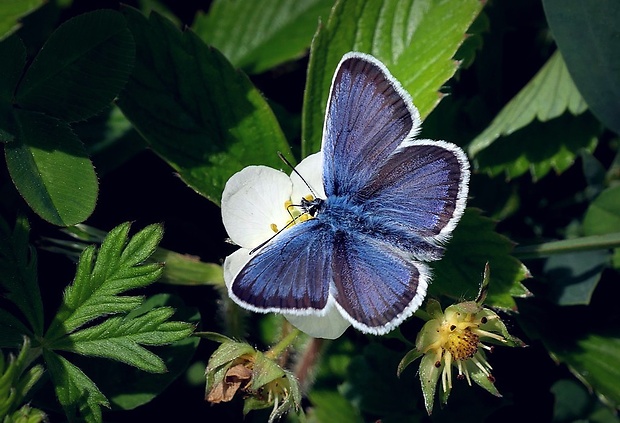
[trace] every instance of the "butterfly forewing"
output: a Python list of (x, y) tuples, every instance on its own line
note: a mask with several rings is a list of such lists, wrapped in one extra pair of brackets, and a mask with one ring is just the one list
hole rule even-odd
[(358, 53), (348, 53), (343, 59), (338, 67), (333, 80), (327, 108), (322, 147), (324, 162), (324, 184), (327, 195), (346, 195), (355, 193), (371, 179), (375, 171), (408, 135), (418, 131), (419, 119), (416, 109), (402, 96), (407, 95), (382, 64), (369, 56)]
[(280, 311), (322, 310), (327, 303), (331, 278), (332, 242), (329, 238), (331, 233), (325, 230), (320, 220), (312, 219), (282, 232), (270, 243), (257, 252), (235, 277), (232, 286), (232, 294), (246, 307), (259, 312)]

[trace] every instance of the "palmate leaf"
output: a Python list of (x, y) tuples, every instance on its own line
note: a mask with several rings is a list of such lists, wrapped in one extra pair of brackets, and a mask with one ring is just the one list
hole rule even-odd
[(56, 394), (65, 411), (69, 421), (84, 421), (90, 423), (98, 423), (102, 421), (102, 417), (101, 406), (109, 407), (109, 402), (90, 378), (83, 373), (78, 367), (74, 365), (65, 358), (51, 351), (43, 350), (43, 356), (46, 364), (55, 387)]
[(444, 1), (398, 0), (379, 1), (347, 0), (337, 1), (328, 20), (320, 27), (312, 43), (302, 119), (303, 133), (302, 153), (304, 157), (320, 149), (325, 107), (334, 70), (345, 52), (355, 50), (372, 54), (382, 61), (410, 94), (423, 119), (432, 111), (442, 97), (439, 91), (458, 69), (458, 63), (453, 59), (469, 28), (482, 9), (484, 2), (477, 0), (452, 0)]
[(127, 241), (130, 224), (126, 223), (113, 229), (108, 235), (97, 253), (94, 246), (85, 249), (80, 258), (74, 282), (65, 290), (63, 302), (45, 337), (50, 342), (74, 331), (89, 322), (101, 316), (128, 312), (139, 306), (143, 300), (140, 296), (118, 296), (123, 292), (148, 285), (159, 278), (163, 270), (161, 264), (142, 264), (155, 249), (163, 234), (162, 228), (157, 225), (148, 226)]
[(60, 355), (60, 351), (75, 353), (86, 356), (105, 358), (130, 365), (144, 371), (163, 374), (167, 369), (163, 360), (143, 346), (167, 345), (185, 339), (193, 332), (194, 324), (169, 320), (174, 313), (174, 308), (164, 306), (140, 307), (144, 304), (143, 297), (120, 295), (128, 290), (146, 286), (160, 277), (163, 269), (161, 264), (147, 262), (161, 239), (163, 231), (160, 225), (150, 225), (128, 239), (130, 224), (126, 223), (113, 229), (106, 237), (98, 250), (94, 247), (86, 248), (81, 254), (74, 281), (65, 291), (62, 304), (43, 340), (44, 358), (50, 370), (58, 397), (70, 421), (78, 414), (80, 419), (88, 421), (101, 421), (101, 406), (109, 406), (108, 401), (89, 377), (65, 357)]
[(111, 317), (98, 325), (75, 332), (55, 344), (55, 348), (90, 356), (107, 358), (128, 364), (148, 372), (161, 373), (167, 371), (164, 363), (158, 356), (141, 346), (146, 345), (152, 346), (165, 345), (187, 337), (193, 332), (193, 325), (183, 322), (172, 322), (166, 321), (174, 314), (175, 310), (169, 307), (159, 307), (139, 316), (128, 315)]
[(68, 123), (86, 119), (107, 107), (118, 94), (126, 82), (132, 69), (135, 50), (132, 36), (121, 13), (110, 10), (99, 10), (70, 19), (55, 30), (30, 64), (26, 67), (25, 47), (17, 35), (0, 42), (0, 57), (11, 57), (16, 60), (4, 60), (0, 69), (0, 140), (6, 142), (5, 151), (7, 166), (16, 188), (32, 209), (45, 220), (60, 226), (69, 226), (85, 220), (94, 210), (98, 191), (98, 183), (94, 168), (82, 144)]

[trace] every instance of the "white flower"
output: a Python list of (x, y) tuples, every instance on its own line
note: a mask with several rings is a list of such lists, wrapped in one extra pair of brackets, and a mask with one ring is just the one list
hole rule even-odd
[[(312, 188), (314, 194), (295, 172), (289, 176), (282, 172), (265, 166), (249, 166), (232, 176), (228, 181), (223, 192), (221, 206), (223, 223), (231, 240), (241, 248), (226, 258), (224, 264), (224, 277), (229, 293), (234, 278), (250, 259), (250, 251), (275, 235), (277, 231), (282, 230), (291, 220), (291, 210), (295, 216), (302, 212), (290, 205), (300, 203), (301, 198), (315, 194), (321, 198), (325, 198), (322, 180), (322, 153), (316, 153), (303, 160), (296, 168)], [(287, 320), (304, 332), (313, 337), (332, 339), (338, 338), (350, 324), (340, 313), (331, 297), (325, 309), (314, 314), (306, 315), (283, 314)], [(295, 258), (291, 258), (291, 265), (294, 265)], [(302, 215), (301, 220), (308, 217)]]

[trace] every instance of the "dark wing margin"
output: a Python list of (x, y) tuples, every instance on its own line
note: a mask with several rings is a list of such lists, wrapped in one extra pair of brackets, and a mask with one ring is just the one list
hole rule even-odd
[(310, 312), (324, 309), (328, 300), (331, 275), (331, 263), (333, 243), (328, 237), (330, 232), (324, 230), (323, 224), (316, 219), (310, 219), (282, 232), (270, 243), (257, 252), (235, 277), (229, 290), (231, 297), (248, 309), (258, 312)]
[(420, 121), (419, 114), (413, 104), (409, 95), (381, 62), (367, 54), (352, 52), (345, 55), (338, 66), (333, 79), (328, 102), (324, 127), (322, 148), (324, 160), (324, 183), (327, 196), (334, 195), (352, 194), (368, 183), (374, 172), (401, 143), (404, 139), (413, 137), (419, 131)]

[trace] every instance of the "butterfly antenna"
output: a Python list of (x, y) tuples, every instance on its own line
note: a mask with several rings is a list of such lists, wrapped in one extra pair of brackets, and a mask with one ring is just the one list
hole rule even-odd
[(296, 175), (300, 177), (300, 178), (308, 188), (311, 192), (314, 198), (318, 198), (317, 194), (305, 179), (295, 168), (282, 153), (278, 151), (277, 153), (280, 159), (289, 166)]
[(273, 235), (268, 239), (260, 244), (256, 247), (252, 249), (249, 253), (251, 255), (253, 254), (264, 246), (272, 240), (277, 236), (284, 230), (288, 228), (290, 226), (296, 222), (292, 220), (291, 220), (281, 229), (279, 230)]

